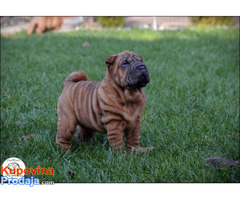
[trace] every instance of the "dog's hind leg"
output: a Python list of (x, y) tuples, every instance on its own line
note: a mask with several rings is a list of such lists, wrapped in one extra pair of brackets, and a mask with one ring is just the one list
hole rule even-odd
[(74, 113), (66, 110), (64, 110), (62, 109), (66, 107), (61, 107), (61, 105), (58, 105), (58, 129), (56, 137), (56, 143), (60, 145), (63, 148), (67, 150), (69, 147), (70, 146), (73, 134), (74, 134), (77, 123), (76, 117), (75, 117)]

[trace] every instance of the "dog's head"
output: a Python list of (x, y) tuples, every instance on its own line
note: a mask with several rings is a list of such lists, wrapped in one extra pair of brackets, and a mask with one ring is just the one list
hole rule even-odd
[(142, 57), (137, 54), (133, 52), (127, 51), (123, 51), (123, 52), (111, 56), (106, 59), (105, 63), (112, 78), (119, 86), (125, 88), (123, 89), (133, 90), (139, 88), (145, 87), (150, 81), (148, 71), (146, 66), (143, 62)]

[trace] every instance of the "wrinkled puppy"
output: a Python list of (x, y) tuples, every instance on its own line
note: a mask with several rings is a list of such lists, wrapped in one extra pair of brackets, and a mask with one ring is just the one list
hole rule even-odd
[(124, 147), (123, 138), (123, 133), (125, 134), (127, 147), (131, 149), (139, 148), (143, 151), (147, 150), (139, 147), (140, 139), (141, 118), (142, 110), (146, 102), (146, 98), (143, 89), (150, 81), (148, 71), (146, 66), (143, 62), (142, 57), (135, 53), (128, 51), (123, 51), (125, 52), (113, 55), (106, 59), (105, 63), (107, 67), (107, 71), (104, 78), (101, 82), (87, 81), (87, 75), (81, 71), (71, 73), (65, 81), (63, 91), (58, 101), (58, 130), (55, 142), (65, 149), (68, 149), (77, 124), (79, 127), (79, 131), (76, 135), (84, 141), (90, 141), (96, 131), (106, 133), (110, 147), (118, 149)]

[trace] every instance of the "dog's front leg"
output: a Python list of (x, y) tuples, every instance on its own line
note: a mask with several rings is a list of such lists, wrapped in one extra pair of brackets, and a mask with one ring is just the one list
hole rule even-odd
[(140, 147), (140, 136), (141, 122), (140, 117), (136, 120), (135, 127), (134, 125), (131, 129), (127, 129), (125, 132), (126, 138), (126, 143), (128, 148), (133, 152), (145, 152), (150, 151), (154, 149), (153, 147)]
[(106, 124), (105, 127), (107, 131), (107, 134), (108, 142), (111, 148), (117, 149), (121, 149), (123, 146), (123, 125), (122, 121), (114, 120), (112, 120)]
[(135, 124), (136, 125), (130, 128), (132, 129), (127, 129), (125, 132), (126, 139), (126, 143), (128, 148), (131, 149), (134, 147), (134, 148), (139, 147), (140, 141), (140, 136), (141, 122), (140, 117), (136, 120)]

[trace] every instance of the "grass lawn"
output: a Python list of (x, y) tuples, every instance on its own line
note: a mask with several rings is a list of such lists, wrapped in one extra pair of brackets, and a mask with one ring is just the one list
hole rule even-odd
[[(99, 31), (84, 30), (68, 33), (48, 33), (29, 36), (24, 32), (6, 38), (1, 36), (1, 162), (10, 157), (17, 157), (23, 160), (27, 168), (35, 168), (39, 165), (43, 168), (54, 168), (55, 175), (36, 175), (41, 181), (70, 182), (212, 182), (234, 182), (239, 181), (239, 168), (234, 168), (224, 171), (215, 170), (205, 165), (202, 159), (210, 157), (223, 157), (239, 161), (239, 30), (232, 28), (225, 29), (219, 28), (190, 28), (182, 31), (166, 31), (156, 32), (149, 30), (105, 30)], [(64, 79), (73, 71), (81, 70), (86, 72), (90, 80), (100, 81), (104, 77), (106, 68), (104, 62), (106, 57), (124, 50), (130, 50), (142, 55), (149, 71), (151, 81), (144, 90), (147, 97), (147, 104), (142, 115), (141, 146), (152, 146), (156, 148), (151, 152), (135, 154), (128, 153), (124, 155), (112, 152), (106, 141), (106, 136), (102, 134), (95, 134), (94, 139), (94, 145), (79, 144), (73, 139), (72, 154), (68, 155), (55, 144), (55, 139), (57, 128), (57, 101), (62, 91)], [(86, 40), (92, 45), (88, 47), (81, 47)], [(25, 137), (30, 134), (36, 135), (25, 142)]]

